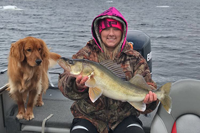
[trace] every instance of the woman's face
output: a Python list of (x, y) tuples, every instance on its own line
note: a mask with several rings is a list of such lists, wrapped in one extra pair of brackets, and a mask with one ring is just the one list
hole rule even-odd
[(103, 42), (108, 50), (110, 50), (110, 51), (115, 49), (115, 48), (119, 43), (121, 41), (122, 33), (120, 29), (114, 27), (110, 27), (108, 28), (104, 28), (106, 29), (102, 30), (101, 35), (102, 42)]

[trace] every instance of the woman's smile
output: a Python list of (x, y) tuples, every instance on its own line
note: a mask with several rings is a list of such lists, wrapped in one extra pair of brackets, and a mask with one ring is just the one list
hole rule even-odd
[(120, 29), (112, 27), (108, 27), (110, 28), (107, 28), (103, 30), (102, 30), (101, 34), (101, 38), (106, 47), (110, 49), (114, 49), (119, 43), (121, 40), (122, 33)]

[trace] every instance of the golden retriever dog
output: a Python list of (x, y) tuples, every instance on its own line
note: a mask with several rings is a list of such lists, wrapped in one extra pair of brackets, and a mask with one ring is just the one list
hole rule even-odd
[(20, 40), (12, 44), (10, 49), (8, 67), (9, 86), (10, 90), (9, 92), (11, 96), (16, 102), (18, 106), (18, 113), (16, 117), (19, 119), (23, 119), (30, 120), (34, 118), (33, 109), (34, 106), (41, 106), (44, 104), (42, 100), (42, 95), (47, 89), (49, 85), (47, 72), (49, 67), (53, 64), (55, 65), (57, 61), (61, 56), (58, 54), (50, 52), (46, 45), (44, 41), (40, 39), (32, 37), (27, 37), (25, 38)]

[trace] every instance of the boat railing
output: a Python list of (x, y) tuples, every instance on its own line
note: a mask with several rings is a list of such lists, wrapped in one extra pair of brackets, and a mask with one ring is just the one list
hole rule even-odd
[[(49, 83), (50, 87), (55, 87), (55, 86), (52, 81), (50, 75), (51, 74), (55, 74), (59, 75), (60, 73), (52, 71), (48, 71), (48, 75)], [(5, 85), (0, 88), (0, 93), (4, 91), (4, 90), (8, 88), (8, 84)], [(7, 72), (7, 67), (6, 69), (0, 70), (0, 74), (5, 74), (3, 73)]]
[(55, 86), (52, 81), (51, 78), (50, 74), (54, 74), (55, 76), (55, 74), (59, 75), (60, 73), (59, 72), (49, 71), (48, 70), (48, 75), (49, 83), (50, 87), (53, 87), (54, 89)]

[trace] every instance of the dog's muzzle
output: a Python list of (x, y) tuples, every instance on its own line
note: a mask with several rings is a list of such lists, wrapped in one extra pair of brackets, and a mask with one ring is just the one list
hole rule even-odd
[(37, 65), (40, 65), (42, 61), (41, 59), (38, 59), (35, 61)]

